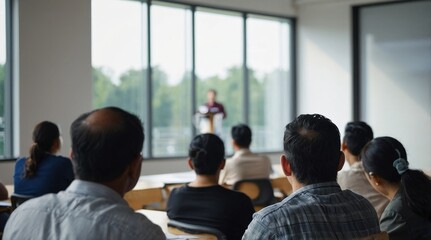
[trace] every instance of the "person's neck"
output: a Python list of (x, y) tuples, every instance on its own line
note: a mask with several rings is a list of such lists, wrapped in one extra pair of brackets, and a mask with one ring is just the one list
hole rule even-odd
[(395, 196), (399, 190), (400, 188), (400, 184), (399, 182), (397, 183), (387, 183), (387, 186), (385, 186), (386, 191), (385, 196), (387, 198), (390, 200), (392, 200)]
[(295, 192), (306, 185), (301, 183), (293, 176), (287, 176), (288, 180), (292, 187), (292, 192)]
[(249, 149), (245, 147), (241, 147), (234, 144), (233, 147), (234, 151), (236, 152), (242, 150), (247, 150)]
[(350, 167), (351, 166), (354, 164), (354, 163), (359, 162), (359, 156), (356, 156), (352, 154), (348, 151), (343, 152), (345, 153), (345, 157)]
[(196, 178), (196, 179), (188, 184), (189, 186), (194, 187), (206, 187), (218, 185), (219, 175), (220, 174), (210, 175), (198, 175), (197, 173)]

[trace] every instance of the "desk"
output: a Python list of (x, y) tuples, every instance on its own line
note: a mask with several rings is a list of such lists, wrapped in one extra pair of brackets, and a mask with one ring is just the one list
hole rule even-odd
[[(160, 174), (141, 176), (139, 179), (139, 183), (143, 182), (146, 183), (160, 183), (160, 182), (165, 184), (166, 185), (172, 185), (188, 183), (194, 180), (195, 179), (195, 175), (194, 171), (188, 171), (186, 172), (168, 173), (164, 174)], [(272, 165), (273, 171), (270, 177), (272, 179), (276, 178), (283, 177), (285, 176), (282, 169), (280, 164), (274, 164)]]
[(149, 181), (156, 182), (161, 182), (167, 185), (181, 184), (190, 182), (194, 180), (195, 179), (195, 175), (194, 171), (189, 171), (187, 172), (182, 172), (172, 173), (162, 174), (150, 175), (142, 176), (139, 178), (139, 182), (145, 182)]
[(144, 215), (151, 221), (162, 228), (163, 232), (168, 232), (168, 228), (167, 224), (169, 220), (165, 211), (158, 211), (154, 210), (140, 209), (141, 210), (137, 210), (136, 212)]
[(167, 225), (169, 220), (165, 211), (159, 211), (153, 210), (141, 209), (136, 211), (136, 212), (144, 215), (152, 222), (157, 225), (161, 227), (162, 231), (165, 233), (166, 237), (168, 240), (179, 239), (199, 239), (201, 238), (197, 235), (181, 234), (173, 234), (169, 232), (169, 229)]

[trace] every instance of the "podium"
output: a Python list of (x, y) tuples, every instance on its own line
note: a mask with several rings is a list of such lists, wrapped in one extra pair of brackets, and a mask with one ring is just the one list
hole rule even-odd
[(221, 136), (222, 132), (222, 127), (223, 113), (216, 112), (212, 112), (206, 106), (200, 106), (195, 116), (195, 126), (199, 131), (200, 134), (207, 133), (212, 133)]

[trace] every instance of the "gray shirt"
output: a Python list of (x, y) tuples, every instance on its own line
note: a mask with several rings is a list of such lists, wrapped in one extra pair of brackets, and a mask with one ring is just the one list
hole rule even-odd
[(3, 235), (3, 239), (19, 239), (23, 240), (28, 239), (87, 239), (166, 239), (165, 235), (162, 231), (160, 227), (154, 224), (143, 215), (135, 212), (128, 206), (126, 201), (117, 193), (111, 189), (101, 184), (79, 180), (74, 180), (66, 190), (55, 194), (49, 194), (27, 201), (15, 210), (8, 221)]

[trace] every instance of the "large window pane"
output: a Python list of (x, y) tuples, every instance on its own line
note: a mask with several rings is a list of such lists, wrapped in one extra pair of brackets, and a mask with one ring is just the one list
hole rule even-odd
[(155, 5), (151, 5), (151, 38), (152, 74), (152, 114), (153, 122), (152, 137), (153, 157), (179, 156), (183, 156), (187, 155), (188, 144), (191, 140), (191, 122), (192, 116), (191, 103), (191, 10), (169, 6)]
[(146, 106), (146, 90), (145, 86), (147, 60), (146, 47), (146, 10), (146, 5), (138, 1), (96, 0), (92, 0), (92, 54), (93, 76), (93, 107), (96, 108), (107, 106), (117, 106), (123, 108), (136, 114), (144, 121)]
[(5, 120), (6, 122), (5, 115), (5, 105), (6, 99), (5, 92), (6, 70), (6, 8), (5, 3), (6, 5), (6, 0), (0, 0), (0, 158), (5, 158)]
[[(222, 137), (226, 143), (231, 141), (226, 141), (230, 136), (229, 132), (231, 126), (243, 121), (243, 92), (242, 83), (243, 73), (242, 68), (243, 60), (243, 21), (240, 15), (228, 15), (222, 12), (208, 11), (200, 8), (196, 13), (195, 17), (196, 23), (196, 64), (197, 86), (197, 105), (200, 106), (206, 102), (208, 89), (213, 89), (217, 90), (217, 101), (223, 103), (228, 117), (223, 122), (223, 128)], [(226, 144), (226, 147), (230, 148), (230, 144)]]
[(249, 107), (249, 119), (253, 134), (252, 149), (256, 151), (278, 151), (282, 149), (282, 145), (283, 131), (284, 127), (289, 120), (289, 115), (291, 111), (291, 98), (290, 94), (291, 76), (289, 65), (290, 48), (289, 47), (290, 31), (289, 22), (265, 18), (251, 17), (247, 19), (247, 61), (249, 69)]

